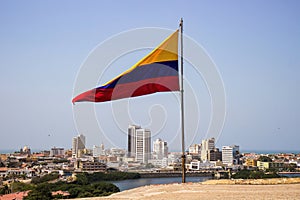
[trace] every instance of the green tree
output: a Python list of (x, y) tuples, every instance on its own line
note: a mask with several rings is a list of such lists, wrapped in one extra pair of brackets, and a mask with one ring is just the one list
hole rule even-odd
[(10, 192), (10, 190), (7, 184), (6, 184), (1, 188), (0, 189), (0, 194), (9, 194)]
[(84, 192), (84, 189), (80, 187), (76, 187), (78, 186), (71, 188), (67, 191), (70, 193), (70, 197), (73, 198), (74, 198), (78, 197), (80, 193)]
[(61, 194), (56, 194), (58, 195), (54, 195), (53, 198), (56, 199), (64, 199), (64, 196)]
[(264, 156), (260, 156), (258, 160), (258, 161), (267, 162), (272, 162), (272, 159), (270, 157)]
[(244, 169), (245, 170), (242, 170), (233, 175), (232, 178), (237, 179), (253, 179), (270, 178), (276, 178), (281, 177), (276, 173), (267, 173), (267, 174), (262, 171), (252, 171)]
[(52, 173), (44, 175), (45, 176), (40, 177), (36, 177), (32, 178), (31, 183), (36, 184), (42, 183), (57, 179), (59, 178), (59, 174), (56, 172), (52, 172)]
[(294, 163), (289, 163), (287, 169), (289, 172), (295, 172), (297, 167), (298, 166)]
[(151, 163), (147, 163), (149, 164), (146, 164), (145, 168), (146, 168), (150, 169), (156, 167)]
[(13, 192), (26, 191), (35, 189), (34, 188), (34, 186), (30, 184), (28, 184), (21, 182), (14, 182), (11, 184), (11, 188), (13, 188)]
[(48, 184), (47, 183), (43, 183), (38, 185), (33, 190), (29, 192), (27, 197), (23, 198), (26, 200), (51, 200), (52, 198), (51, 192)]
[(78, 195), (78, 198), (89, 197), (93, 197), (93, 194), (90, 192), (86, 191), (81, 193)]
[(89, 184), (88, 175), (89, 174), (83, 173), (79, 174), (76, 175), (77, 180), (76, 178), (76, 183), (80, 185), (85, 185)]

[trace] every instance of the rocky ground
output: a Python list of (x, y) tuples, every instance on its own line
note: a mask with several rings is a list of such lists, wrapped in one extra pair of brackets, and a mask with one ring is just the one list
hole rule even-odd
[(300, 199), (300, 178), (295, 178), (291, 179), (276, 179), (254, 180), (211, 180), (201, 183), (170, 184), (160, 185), (151, 185), (137, 188), (117, 193), (107, 197), (103, 197), (85, 198), (85, 200), (94, 200), (111, 199), (126, 200), (130, 199), (137, 200), (141, 199), (145, 200), (156, 199), (166, 200), (177, 199), (187, 199), (191, 200), (202, 199), (228, 199), (232, 200), (243, 199)]

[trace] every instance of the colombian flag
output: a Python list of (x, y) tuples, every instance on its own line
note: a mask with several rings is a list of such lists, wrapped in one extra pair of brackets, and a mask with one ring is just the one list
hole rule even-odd
[(162, 42), (160, 45), (129, 69), (105, 84), (97, 88), (84, 92), (73, 98), (72, 103), (84, 101), (95, 102), (102, 102), (120, 99), (145, 95), (160, 92), (179, 91), (178, 64), (178, 30), (177, 30)]

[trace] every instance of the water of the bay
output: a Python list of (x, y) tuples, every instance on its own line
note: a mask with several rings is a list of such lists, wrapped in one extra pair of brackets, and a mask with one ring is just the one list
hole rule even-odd
[[(158, 184), (180, 183), (181, 183), (182, 180), (181, 177), (169, 177), (165, 178), (143, 178), (126, 180), (120, 181), (118, 181), (110, 182), (114, 184), (122, 191), (138, 187), (147, 185)], [(186, 177), (186, 182), (202, 182), (208, 180), (213, 178), (211, 177)]]
[(300, 177), (300, 173), (288, 173), (290, 174), (284, 173), (279, 173), (280, 176), (284, 177), (293, 178)]

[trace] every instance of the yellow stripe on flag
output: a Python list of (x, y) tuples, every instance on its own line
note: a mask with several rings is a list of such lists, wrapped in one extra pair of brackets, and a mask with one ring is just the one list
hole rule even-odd
[(176, 30), (175, 32), (168, 37), (157, 47), (151, 52), (143, 58), (130, 68), (124, 72), (113, 79), (104, 84), (105, 85), (109, 84), (121, 76), (130, 72), (136, 68), (137, 67), (157, 62), (162, 62), (167, 61), (178, 60), (178, 36), (179, 30)]

